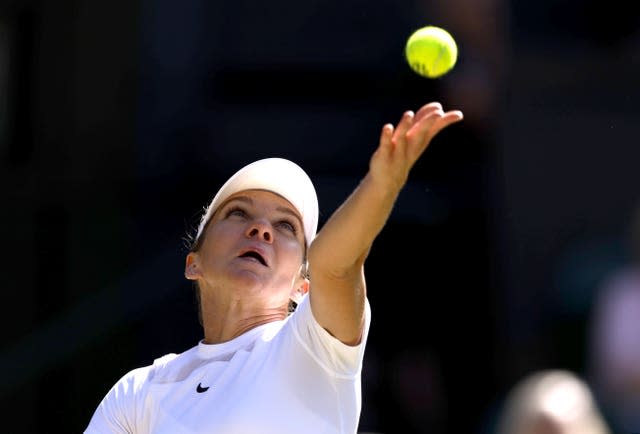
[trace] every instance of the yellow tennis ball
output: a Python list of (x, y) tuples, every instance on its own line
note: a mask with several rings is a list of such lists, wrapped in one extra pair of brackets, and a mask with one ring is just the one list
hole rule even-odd
[(457, 60), (458, 50), (456, 42), (449, 32), (441, 28), (434, 26), (425, 26), (413, 32), (406, 42), (405, 51), (406, 60), (413, 71), (422, 76), (429, 78), (437, 78), (449, 72), (454, 66)]

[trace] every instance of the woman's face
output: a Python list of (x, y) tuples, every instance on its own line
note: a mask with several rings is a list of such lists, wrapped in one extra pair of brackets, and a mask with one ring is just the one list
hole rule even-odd
[(191, 254), (198, 269), (197, 279), (201, 289), (222, 287), (231, 288), (237, 296), (251, 295), (268, 299), (276, 304), (287, 303), (292, 289), (301, 284), (300, 267), (303, 262), (305, 243), (301, 216), (292, 204), (275, 193), (259, 190), (245, 190), (229, 197), (216, 211), (203, 234), (204, 239), (199, 250)]

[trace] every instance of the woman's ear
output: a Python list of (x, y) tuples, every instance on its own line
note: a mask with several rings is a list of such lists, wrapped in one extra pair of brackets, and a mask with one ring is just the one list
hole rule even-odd
[(199, 263), (199, 258), (198, 254), (194, 252), (190, 252), (187, 256), (185, 262), (185, 269), (184, 276), (189, 280), (197, 280), (202, 275)]
[(291, 291), (290, 298), (292, 300), (297, 304), (299, 304), (304, 296), (309, 290), (310, 285), (310, 281), (305, 277), (304, 280), (296, 287)]

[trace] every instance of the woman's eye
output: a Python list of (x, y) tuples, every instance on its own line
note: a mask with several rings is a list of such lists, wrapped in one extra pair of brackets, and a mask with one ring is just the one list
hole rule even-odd
[(289, 221), (283, 220), (278, 223), (278, 226), (293, 233), (294, 234), (298, 233), (297, 232), (295, 225)]
[(227, 217), (234, 216), (238, 216), (243, 217), (247, 215), (245, 211), (244, 210), (240, 208), (235, 207), (230, 209), (229, 209), (226, 214)]

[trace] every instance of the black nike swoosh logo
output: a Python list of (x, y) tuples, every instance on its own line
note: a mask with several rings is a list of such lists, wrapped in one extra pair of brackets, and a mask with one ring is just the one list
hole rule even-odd
[(196, 389), (197, 392), (200, 393), (206, 392), (209, 388), (210, 387), (203, 387), (202, 388), (201, 383), (199, 383)]

